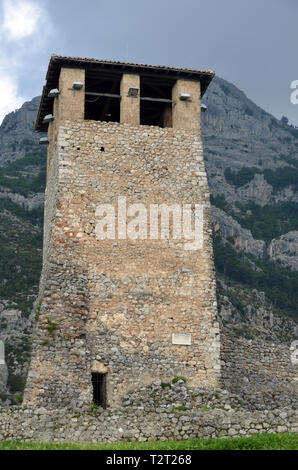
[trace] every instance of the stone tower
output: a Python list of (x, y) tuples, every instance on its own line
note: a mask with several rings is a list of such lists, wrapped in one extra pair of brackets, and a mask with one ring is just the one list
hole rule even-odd
[(190, 386), (218, 386), (220, 370), (219, 347), (219, 326), (217, 322), (216, 287), (213, 261), (209, 195), (203, 157), (201, 130), (201, 99), (213, 77), (215, 72), (67, 57), (53, 55), (50, 61), (36, 123), (36, 130), (49, 133), (40, 143), (48, 143), (43, 260), (43, 265), (31, 364), (23, 402), (48, 407), (87, 407), (93, 402), (103, 406), (115, 406), (130, 390), (148, 385), (157, 380), (167, 381), (178, 376), (186, 377)]

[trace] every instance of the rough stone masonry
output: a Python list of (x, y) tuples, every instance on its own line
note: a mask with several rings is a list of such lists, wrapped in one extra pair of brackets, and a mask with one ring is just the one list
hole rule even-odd
[[(94, 400), (94, 373), (104, 378), (105, 404), (111, 407), (117, 406), (123, 397), (132, 390), (161, 380), (166, 381), (178, 376), (186, 377), (190, 386), (217, 387), (220, 379), (220, 357), (219, 326), (217, 320), (216, 287), (213, 261), (209, 195), (203, 157), (201, 130), (201, 98), (214, 74), (211, 70), (204, 72), (52, 56), (37, 119), (37, 130), (45, 130), (44, 116), (52, 113), (48, 127), (49, 140), (45, 216), (43, 265), (31, 364), (24, 396), (24, 403), (49, 408), (89, 406)], [(202, 249), (185, 251), (179, 239), (110, 239), (100, 240), (96, 237), (97, 209), (100, 204), (116, 205), (119, 196), (126, 196), (127, 205), (141, 203), (148, 207), (152, 204), (204, 205)], [(173, 339), (175, 334), (188, 340), (177, 345)], [(47, 96), (52, 88), (60, 90), (55, 98)], [(152, 120), (160, 113), (161, 125)], [(94, 119), (85, 119), (89, 111)], [(119, 112), (120, 118), (111, 120)], [(98, 99), (99, 109), (93, 104)]]
[(271, 410), (250, 410), (240, 398), (221, 389), (195, 387), (190, 389), (184, 381), (180, 380), (175, 383), (163, 383), (159, 381), (135, 391), (124, 398), (120, 406), (107, 409), (73, 409), (67, 408), (51, 409), (24, 406), (0, 409), (0, 440), (42, 441), (55, 442), (103, 442), (167, 440), (171, 439), (178, 440), (204, 438), (248, 436), (258, 433), (298, 432), (297, 411), (288, 407)]

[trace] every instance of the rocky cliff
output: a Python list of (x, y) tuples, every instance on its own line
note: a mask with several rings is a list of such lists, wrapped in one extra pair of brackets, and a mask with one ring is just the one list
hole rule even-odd
[[(204, 149), (213, 210), (213, 222), (215, 237), (215, 255), (219, 284), (219, 292), (224, 293), (226, 284), (232, 281), (230, 289), (236, 289), (235, 294), (228, 296), (237, 309), (241, 308), (247, 318), (247, 296), (241, 295), (245, 290), (265, 292), (264, 302), (268, 302), (267, 308), (272, 312), (297, 319), (298, 266), (297, 251), (298, 231), (298, 130), (278, 120), (257, 106), (233, 85), (217, 77), (211, 85), (204, 100), (209, 109), (203, 116)], [(251, 298), (251, 306), (256, 304)], [(237, 282), (242, 286), (236, 288)], [(223, 308), (221, 300), (218, 305)]]
[[(211, 85), (204, 99), (209, 109), (203, 116), (204, 151), (213, 208), (214, 248), (218, 282), (218, 297), (219, 315), (223, 335), (248, 341), (260, 338), (264, 342), (290, 344), (297, 332), (298, 276), (298, 130), (279, 121), (257, 106), (233, 85), (217, 77)], [(39, 135), (34, 134), (33, 125), (40, 98), (34, 98), (19, 110), (6, 116), (0, 128), (0, 335), (6, 345), (6, 359), (9, 372), (8, 381), (0, 387), (1, 404), (20, 401), (30, 355), (30, 336), (34, 320), (32, 307), (37, 295), (42, 253), (43, 195), (45, 180), (45, 150), (38, 145)]]
[(38, 145), (39, 137), (33, 130), (33, 126), (39, 101), (38, 97), (29, 102), (25, 103), (21, 109), (6, 116), (0, 128), (0, 285), (0, 337), (5, 343), (6, 361), (9, 373), (8, 380), (4, 381), (5, 373), (2, 374), (2, 387), (0, 387), (0, 402), (9, 403), (13, 398), (13, 402), (21, 400), (21, 393), (24, 386), (27, 367), (30, 356), (30, 347), (31, 335), (34, 318), (32, 307), (38, 291), (38, 285), (41, 267), (43, 211), (45, 176), (45, 150)]

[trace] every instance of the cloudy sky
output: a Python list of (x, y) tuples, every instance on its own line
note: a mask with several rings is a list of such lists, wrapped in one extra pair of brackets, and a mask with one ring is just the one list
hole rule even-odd
[(291, 103), (291, 83), (298, 78), (298, 0), (104, 0), (0, 0), (0, 122), (7, 113), (21, 106), (23, 102), (41, 93), (50, 53), (66, 55), (196, 68), (214, 68), (219, 76), (235, 84), (260, 106), (279, 118), (284, 114), (298, 127), (298, 106)]

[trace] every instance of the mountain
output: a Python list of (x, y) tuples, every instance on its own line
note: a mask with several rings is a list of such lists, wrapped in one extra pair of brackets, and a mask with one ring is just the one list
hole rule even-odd
[[(226, 293), (231, 304), (230, 313), (239, 320), (241, 311), (244, 319), (248, 317), (248, 308), (251, 304), (255, 304), (254, 295), (249, 295), (251, 301), (248, 305), (248, 292), (255, 289), (260, 292), (264, 292), (270, 312), (297, 319), (298, 284), (298, 130), (278, 120), (257, 106), (242, 92), (233, 85), (220, 78), (214, 78), (204, 100), (209, 109), (203, 116), (204, 149), (213, 213), (215, 259), (218, 276), (218, 289), (222, 296)], [(232, 282), (231, 288), (227, 288), (228, 282)], [(218, 302), (220, 307), (224, 308), (222, 302)]]
[(27, 367), (30, 356), (30, 345), (33, 322), (32, 305), (37, 296), (42, 257), (43, 211), (46, 164), (46, 152), (38, 145), (39, 137), (34, 131), (33, 125), (39, 103), (39, 98), (35, 98), (30, 102), (25, 103), (21, 109), (6, 116), (0, 128), (0, 285), (0, 337), (5, 343), (5, 353), (9, 374), (7, 384), (0, 386), (0, 402), (8, 403), (7, 399), (14, 395), (14, 401), (22, 399), (20, 394), (24, 386)]
[[(218, 284), (218, 308), (223, 337), (228, 332), (230, 338), (250, 340), (255, 338), (278, 343), (292, 342), (297, 332), (298, 276), (298, 130), (275, 118), (254, 104), (235, 86), (220, 78), (215, 78), (203, 99), (209, 109), (203, 116), (204, 151), (213, 210), (214, 250)], [(34, 320), (32, 309), (37, 294), (42, 255), (42, 239), (43, 209), (46, 163), (45, 150), (38, 145), (39, 136), (32, 130), (40, 98), (34, 98), (19, 110), (6, 116), (0, 129), (0, 337), (6, 343), (6, 358), (9, 372), (8, 381), (0, 386), (0, 404), (20, 402), (30, 355), (30, 337)]]

